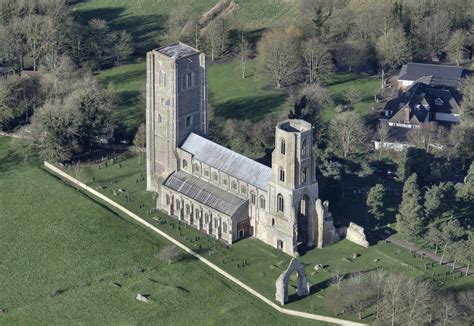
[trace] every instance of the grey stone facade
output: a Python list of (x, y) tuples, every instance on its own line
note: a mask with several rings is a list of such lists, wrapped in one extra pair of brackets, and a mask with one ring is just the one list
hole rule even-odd
[(147, 189), (157, 193), (157, 208), (229, 244), (248, 236), (253, 236), (291, 255), (297, 256), (299, 246), (322, 246), (330, 243), (322, 239), (327, 229), (333, 229), (332, 219), (318, 218), (316, 204), (319, 195), (315, 163), (312, 151), (312, 125), (302, 120), (285, 120), (275, 127), (276, 144), (272, 157), (272, 168), (268, 167), (212, 142), (206, 138), (208, 131), (207, 108), (207, 68), (205, 54), (182, 43), (178, 43), (151, 51), (147, 55)]

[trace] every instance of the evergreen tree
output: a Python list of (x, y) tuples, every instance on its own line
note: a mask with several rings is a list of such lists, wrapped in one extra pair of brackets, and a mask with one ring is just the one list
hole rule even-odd
[(425, 212), (428, 219), (432, 219), (437, 217), (441, 214), (448, 210), (448, 209), (452, 204), (454, 200), (453, 196), (453, 184), (450, 182), (446, 183), (442, 182), (438, 185), (434, 185), (427, 190), (424, 197), (425, 200), (424, 205)]
[(405, 182), (403, 189), (402, 201), (399, 208), (399, 212), (396, 217), (397, 219), (397, 230), (406, 237), (411, 240), (415, 239), (421, 235), (423, 231), (423, 209), (419, 202), (420, 192), (417, 182), (417, 176), (415, 172)]
[(464, 183), (460, 184), (457, 185), (457, 197), (458, 197), (465, 201), (471, 204), (474, 200), (474, 161), (470, 166), (469, 170), (465, 178), (464, 179)]
[(385, 189), (383, 185), (381, 184), (377, 184), (370, 189), (368, 194), (366, 203), (369, 209), (370, 214), (377, 220), (377, 224), (383, 216), (383, 200), (385, 193)]

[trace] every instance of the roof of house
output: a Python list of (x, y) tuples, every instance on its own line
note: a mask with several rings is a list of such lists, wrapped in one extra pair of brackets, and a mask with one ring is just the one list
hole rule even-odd
[(165, 181), (163, 185), (203, 204), (227, 215), (231, 216), (247, 201), (212, 184), (196, 177), (183, 171), (178, 171), (169, 176)]
[(421, 82), (416, 82), (397, 98), (392, 99), (385, 104), (385, 109), (393, 112), (389, 120), (391, 122), (398, 123), (396, 122), (406, 121), (405, 110), (409, 109), (409, 122), (411, 123), (418, 124), (424, 122), (429, 112), (453, 114), (459, 113), (460, 108), (451, 91), (446, 89), (435, 88)]
[(195, 159), (227, 174), (263, 190), (267, 190), (268, 184), (272, 176), (272, 169), (266, 166), (209, 140), (196, 134), (191, 133), (181, 147), (181, 149), (192, 154)]
[(166, 55), (176, 60), (186, 57), (191, 55), (200, 53), (199, 51), (183, 43), (179, 42), (174, 44), (173, 44), (157, 49), (157, 51)]
[(423, 77), (430, 77), (429, 85), (434, 86), (442, 86), (458, 88), (466, 72), (462, 67), (456, 66), (439, 65), (416, 63), (408, 63), (401, 68), (398, 80), (404, 80), (415, 81)]

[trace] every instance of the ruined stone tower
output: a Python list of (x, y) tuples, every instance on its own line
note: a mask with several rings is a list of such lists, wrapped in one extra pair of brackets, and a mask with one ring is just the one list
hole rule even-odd
[(187, 45), (181, 43), (177, 43), (148, 52), (147, 57), (146, 113), (147, 145), (147, 190), (158, 192), (161, 184), (172, 172), (179, 170), (179, 161), (176, 150), (184, 141), (191, 132), (207, 137), (208, 130), (207, 107), (207, 70), (205, 54)]
[(313, 133), (311, 124), (302, 120), (287, 120), (277, 124), (275, 136), (275, 148), (272, 154), (272, 178), (269, 184), (270, 211), (269, 218), (271, 219), (270, 224), (274, 226), (275, 232), (266, 235), (273, 238), (266, 241), (276, 242), (278, 247), (282, 247), (283, 251), (296, 253), (299, 245), (313, 246), (315, 242), (316, 230), (316, 221), (315, 202), (318, 197), (318, 185), (315, 172), (315, 164), (312, 151)]

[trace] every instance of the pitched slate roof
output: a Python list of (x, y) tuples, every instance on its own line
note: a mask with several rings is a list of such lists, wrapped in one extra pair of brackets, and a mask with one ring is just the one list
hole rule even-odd
[(403, 80), (415, 81), (423, 77), (431, 77), (429, 85), (434, 86), (442, 86), (458, 88), (466, 72), (462, 67), (456, 66), (439, 65), (415, 63), (409, 63), (402, 66), (398, 79)]
[(385, 106), (385, 110), (394, 111), (388, 121), (395, 123), (405, 121), (405, 110), (409, 109), (409, 122), (417, 124), (424, 122), (426, 117), (430, 112), (451, 114), (452, 113), (459, 113), (460, 108), (451, 91), (446, 89), (441, 89), (432, 87), (421, 82), (417, 82), (410, 87), (399, 97), (388, 101)]
[(196, 134), (191, 133), (181, 147), (184, 151), (191, 153), (195, 159), (203, 163), (263, 190), (267, 190), (268, 184), (272, 176), (272, 170), (268, 167), (209, 140)]
[(248, 201), (223, 190), (214, 185), (196, 177), (183, 171), (178, 171), (169, 176), (163, 185), (197, 201), (200, 203), (212, 208), (229, 216), (232, 216), (241, 206)]

